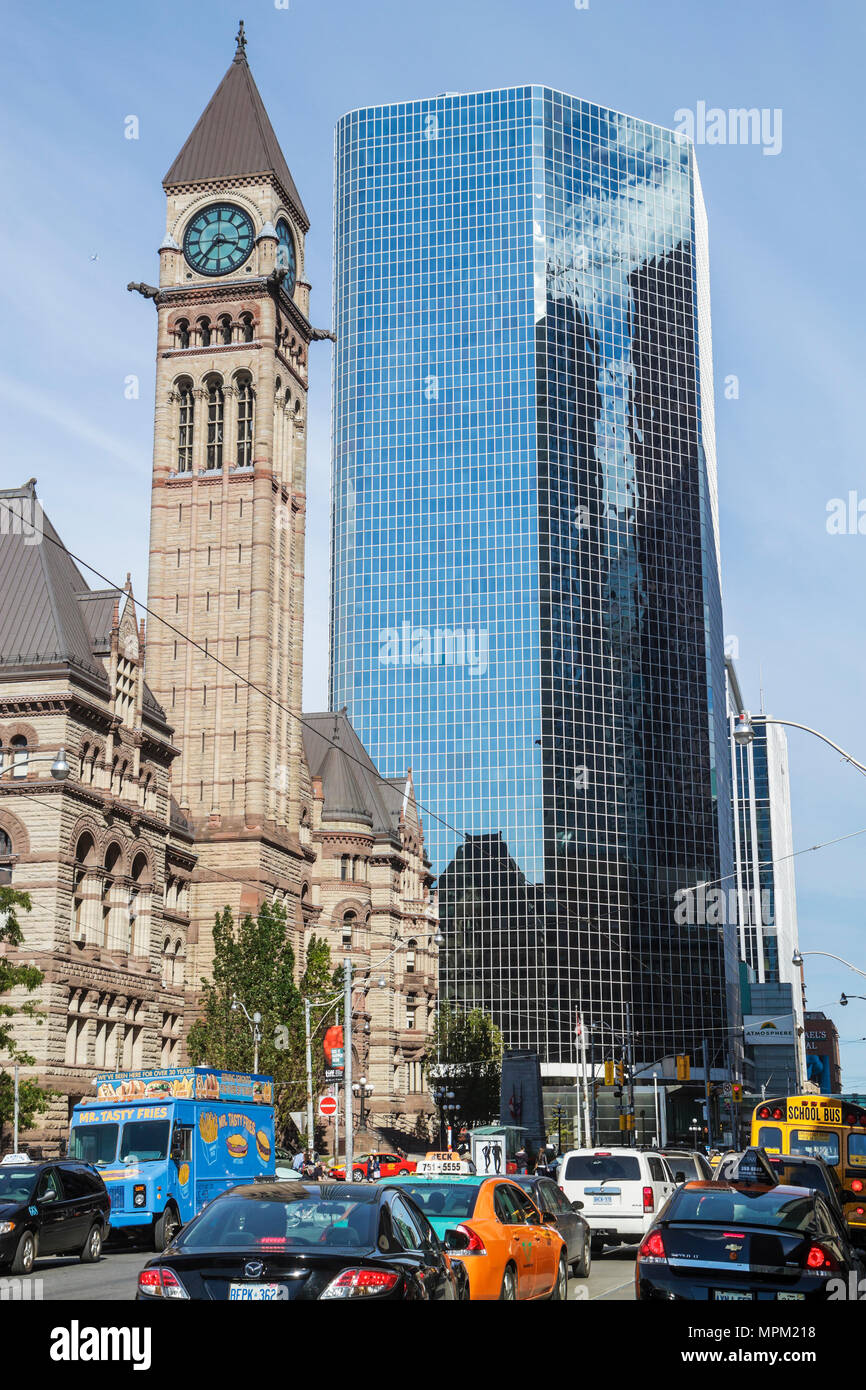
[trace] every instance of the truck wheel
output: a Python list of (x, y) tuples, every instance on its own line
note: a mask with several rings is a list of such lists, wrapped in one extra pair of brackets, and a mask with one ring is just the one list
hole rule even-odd
[(34, 1235), (26, 1230), (21, 1237), (11, 1264), (11, 1273), (16, 1274), (31, 1274), (36, 1256), (36, 1245)]
[(102, 1232), (98, 1224), (94, 1223), (88, 1235), (87, 1239), (79, 1257), (82, 1263), (94, 1263), (99, 1260), (102, 1250)]
[(154, 1223), (153, 1236), (154, 1249), (158, 1253), (163, 1251), (179, 1231), (181, 1224), (178, 1214), (174, 1206), (170, 1203)]

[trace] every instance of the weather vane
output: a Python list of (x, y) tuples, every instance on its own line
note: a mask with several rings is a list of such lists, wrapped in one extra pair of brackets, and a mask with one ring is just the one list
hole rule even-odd
[(236, 57), (243, 56), (247, 41), (245, 36), (244, 27), (244, 22), (241, 18), (239, 22), (239, 29), (236, 38), (237, 46)]

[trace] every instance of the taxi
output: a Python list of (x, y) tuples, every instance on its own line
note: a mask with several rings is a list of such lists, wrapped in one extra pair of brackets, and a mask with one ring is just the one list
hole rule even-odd
[(456, 1157), (432, 1155), (419, 1162), (417, 1174), (390, 1179), (389, 1185), (408, 1193), (433, 1227), (453, 1258), (461, 1262), (467, 1274), (471, 1301), (530, 1301), (546, 1299), (564, 1302), (567, 1296), (568, 1270), (566, 1245), (555, 1224), (555, 1216), (543, 1216), (526, 1191), (504, 1175), (495, 1177), (437, 1171), (422, 1173), (422, 1163), (469, 1163)]
[(474, 1163), (457, 1152), (451, 1151), (429, 1151), (422, 1160), (418, 1160), (415, 1170), (416, 1174), (429, 1177), (446, 1175), (455, 1176), (475, 1175), (476, 1171)]
[[(363, 1153), (353, 1161), (353, 1173), (355, 1181), (369, 1178), (371, 1165), (374, 1159), (378, 1162), (380, 1178), (389, 1178), (402, 1174), (409, 1174), (415, 1171), (416, 1165), (413, 1160), (403, 1158), (392, 1152), (378, 1151), (374, 1153)], [(336, 1180), (346, 1180), (345, 1164), (333, 1166), (329, 1169), (329, 1175)]]

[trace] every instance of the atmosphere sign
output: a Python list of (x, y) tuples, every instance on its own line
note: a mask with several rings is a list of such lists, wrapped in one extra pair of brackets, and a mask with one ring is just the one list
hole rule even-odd
[(766, 1045), (793, 1046), (795, 1041), (794, 1018), (792, 1014), (773, 1016), (762, 1014), (744, 1015), (745, 1046)]

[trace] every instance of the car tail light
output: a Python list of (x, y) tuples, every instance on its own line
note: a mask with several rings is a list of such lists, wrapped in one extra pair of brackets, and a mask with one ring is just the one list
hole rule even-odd
[(863, 1190), (863, 1184), (862, 1180), (854, 1178), (851, 1183), (851, 1190), (858, 1193)]
[(819, 1245), (812, 1245), (807, 1254), (805, 1263), (808, 1269), (825, 1272), (838, 1270), (838, 1264), (835, 1258), (826, 1249)]
[(643, 1186), (643, 1208), (644, 1212), (650, 1212), (654, 1211), (654, 1189), (650, 1186)]
[(662, 1235), (660, 1231), (652, 1231), (644, 1240), (638, 1250), (638, 1260), (653, 1261), (666, 1261), (666, 1253)]
[(162, 1297), (172, 1299), (188, 1299), (189, 1295), (172, 1269), (163, 1267), (156, 1267), (143, 1269), (139, 1275), (138, 1288), (140, 1294), (152, 1297)]
[(485, 1245), (479, 1235), (470, 1227), (464, 1224), (459, 1224), (456, 1229), (462, 1234), (467, 1236), (469, 1240), (469, 1244), (465, 1250), (458, 1253), (469, 1255), (486, 1255), (487, 1253)]
[(392, 1290), (400, 1279), (400, 1275), (392, 1271), (367, 1268), (353, 1268), (342, 1271), (340, 1275), (329, 1284), (320, 1296), (320, 1299), (344, 1299), (382, 1295)]

